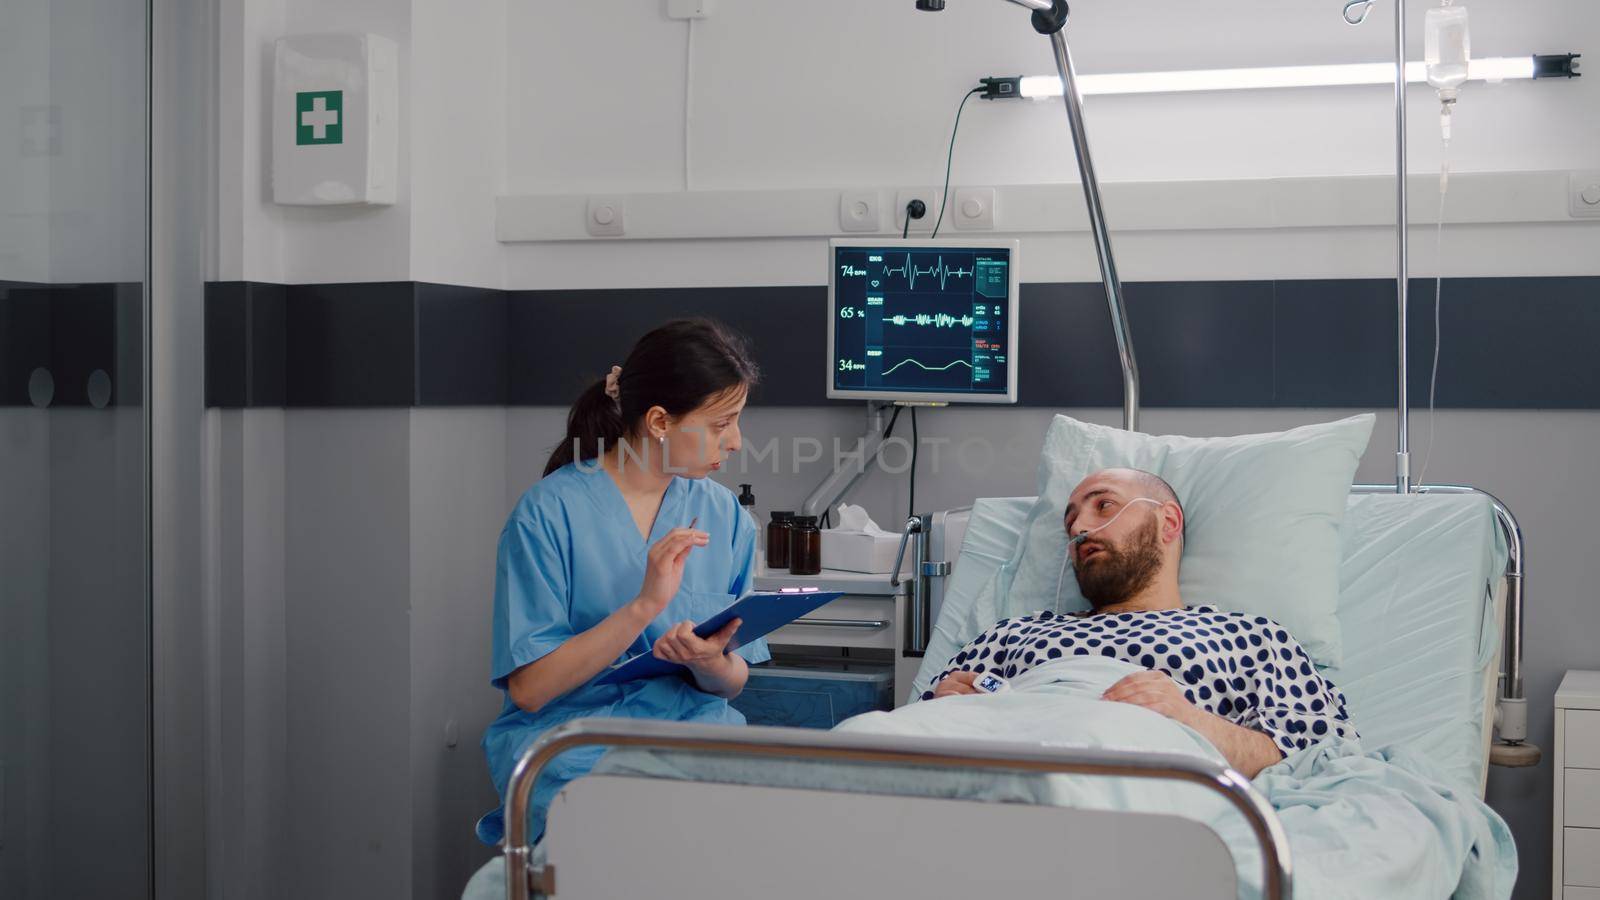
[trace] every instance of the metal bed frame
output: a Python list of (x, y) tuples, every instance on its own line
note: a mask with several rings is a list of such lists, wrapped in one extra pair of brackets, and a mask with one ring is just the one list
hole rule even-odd
[(1175, 780), (1200, 785), (1222, 796), (1247, 820), (1262, 849), (1263, 885), (1268, 900), (1287, 900), (1290, 896), (1292, 873), (1288, 840), (1273, 810), (1242, 774), (1204, 759), (1176, 754), (1132, 753), (1085, 749), (1060, 749), (1037, 745), (933, 738), (912, 740), (897, 736), (843, 734), (796, 728), (715, 726), (645, 720), (586, 718), (560, 725), (540, 737), (513, 769), (508, 788), (505, 844), (508, 900), (553, 896), (557, 890), (554, 864), (534, 865), (527, 826), (528, 803), (539, 773), (561, 753), (582, 746), (632, 747), (822, 761), (977, 769), (992, 771)]
[[(738, 728), (643, 720), (581, 719), (561, 725), (541, 736), (516, 765), (507, 789), (505, 855), (508, 900), (521, 900), (555, 893), (554, 865), (534, 866), (527, 825), (532, 790), (541, 771), (562, 752), (582, 746), (637, 747), (777, 758), (982, 769), (991, 771), (1077, 774), (1175, 780), (1202, 785), (1225, 797), (1249, 822), (1263, 853), (1263, 889), (1268, 900), (1288, 900), (1292, 891), (1292, 868), (1287, 839), (1273, 810), (1237, 771), (1202, 760), (1179, 756), (952, 740), (923, 740), (761, 727)], [(1413, 485), (1409, 473), (1409, 409), (1407, 371), (1407, 270), (1405, 26), (1404, 0), (1395, 0), (1397, 245), (1398, 251), (1397, 298), (1399, 331), (1396, 480), (1393, 485), (1357, 484), (1352, 493), (1478, 493), (1490, 499), (1508, 549), (1501, 683), (1495, 720), (1501, 736), (1491, 749), (1492, 764), (1533, 765), (1539, 760), (1539, 748), (1526, 743), (1526, 711), (1522, 667), (1524, 620), (1525, 545), (1520, 525), (1505, 504), (1486, 492), (1464, 485)], [(1139, 380), (1126, 311), (1092, 163), (1070, 51), (1063, 32), (1068, 12), (1066, 0), (1007, 0), (1031, 10), (1034, 30), (1048, 37), (1064, 88), (1063, 96), (1121, 366), (1124, 387), (1123, 426), (1130, 431), (1138, 428)], [(930, 579), (948, 574), (950, 562), (928, 560), (929, 516), (912, 516), (905, 525), (893, 580), (897, 586), (907, 543), (914, 548), (907, 652), (924, 651), (931, 631)], [(918, 9), (942, 10), (944, 0), (917, 0)]]

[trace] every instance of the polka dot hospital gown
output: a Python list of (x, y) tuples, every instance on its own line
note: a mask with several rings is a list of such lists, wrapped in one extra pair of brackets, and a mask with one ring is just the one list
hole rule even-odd
[(1044, 663), (1073, 656), (1102, 655), (1168, 674), (1184, 689), (1184, 696), (1203, 710), (1269, 735), (1284, 753), (1304, 749), (1329, 736), (1357, 737), (1348, 718), (1342, 693), (1319, 673), (1301, 646), (1282, 626), (1264, 617), (1225, 612), (1203, 605), (1171, 610), (1082, 616), (1044, 612), (1002, 620), (976, 637), (957, 654), (921, 699), (932, 699), (932, 687), (953, 671), (991, 672), (1010, 679)]

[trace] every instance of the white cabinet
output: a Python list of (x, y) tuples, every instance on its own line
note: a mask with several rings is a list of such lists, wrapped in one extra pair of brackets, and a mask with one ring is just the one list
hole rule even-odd
[(1568, 671), (1555, 697), (1555, 727), (1553, 865), (1554, 897), (1558, 900), (1600, 900), (1600, 671)]
[(889, 586), (890, 576), (827, 570), (816, 576), (799, 576), (765, 569), (764, 563), (758, 566), (755, 588), (759, 590), (777, 590), (785, 587), (810, 586), (826, 591), (844, 591), (845, 595), (767, 636), (768, 644), (795, 647), (836, 648), (874, 648), (892, 651), (894, 660), (894, 698), (897, 706), (906, 702), (909, 689), (921, 663), (921, 657), (906, 654), (908, 585)]

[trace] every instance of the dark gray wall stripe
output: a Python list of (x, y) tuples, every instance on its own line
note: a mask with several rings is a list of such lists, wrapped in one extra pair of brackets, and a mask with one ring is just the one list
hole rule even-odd
[(285, 286), (259, 283), (228, 282), (207, 284), (206, 289), (205, 343), (206, 399), (208, 406), (242, 406), (261, 407), (282, 406), (285, 401), (285, 318)]
[(503, 291), (423, 283), (416, 286), (415, 303), (417, 330), (416, 394), (419, 405), (433, 406), (503, 404), (510, 395), (508, 361), (511, 348), (507, 297)]
[(764, 376), (751, 399), (752, 404), (794, 406), (824, 404), (825, 289), (814, 287), (763, 287), (731, 289), (666, 289), (662, 290), (509, 291), (512, 405), (568, 405), (587, 385), (624, 359), (634, 340), (665, 320), (691, 316), (710, 316), (736, 328), (750, 339)]
[(110, 381), (109, 405), (135, 406), (142, 402), (142, 315), (143, 287), (137, 283), (41, 284), (0, 282), (0, 406), (31, 406), (28, 383), (36, 368), (47, 371), (54, 386), (49, 406), (91, 406), (89, 383), (93, 373), (103, 371)]
[[(772, 406), (824, 405), (825, 291), (822, 287), (541, 291), (505, 291), (402, 282), (374, 284), (305, 285), (213, 284), (207, 292), (208, 403), (215, 406), (566, 405), (648, 329), (669, 318), (702, 314), (720, 319), (751, 337), (765, 376), (751, 402)], [(1394, 282), (1381, 279), (1132, 283), (1125, 286), (1146, 407), (1389, 407), (1395, 399)], [(1600, 330), (1600, 277), (1446, 279), (1438, 404), (1443, 407), (1600, 409), (1600, 372), (1588, 347)], [(1121, 405), (1121, 379), (1102, 289), (1098, 283), (1024, 284), (1021, 299), (1021, 404), (1046, 407), (1116, 407)], [(1415, 405), (1425, 405), (1433, 335), (1433, 281), (1418, 279), (1412, 285), (1411, 381)]]
[(414, 311), (415, 283), (408, 282), (367, 283), (287, 286), (285, 290), (285, 406), (297, 407), (416, 406), (417, 327)]

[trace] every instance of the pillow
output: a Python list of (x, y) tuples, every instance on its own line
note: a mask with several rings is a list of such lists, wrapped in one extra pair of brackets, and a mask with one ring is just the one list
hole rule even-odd
[(1340, 530), (1350, 485), (1373, 428), (1374, 416), (1365, 414), (1335, 422), (1311, 425), (1279, 433), (1216, 438), (1147, 435), (1056, 416), (1046, 435), (1038, 477), (1039, 492), (1005, 576), (1007, 607), (1053, 608), (1059, 584), (1061, 611), (1088, 609), (1071, 572), (1062, 572), (1066, 540), (1061, 518), (1072, 489), (1091, 472), (1110, 467), (1131, 467), (1153, 472), (1170, 482), (1186, 512), (1188, 532), (1178, 580), (1185, 602), (1266, 616), (1286, 626), (1319, 665), (1338, 665), (1342, 638), (1336, 613), (1339, 588)]

